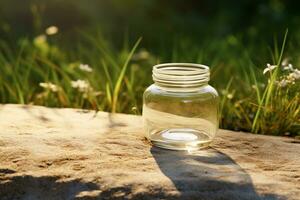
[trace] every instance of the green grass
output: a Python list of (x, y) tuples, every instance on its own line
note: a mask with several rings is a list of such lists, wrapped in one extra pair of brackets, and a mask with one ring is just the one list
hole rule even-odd
[[(65, 35), (29, 38), (21, 38), (11, 42), (0, 40), (0, 103), (20, 103), (42, 105), (53, 107), (66, 107), (83, 108), (113, 112), (120, 112), (136, 114), (140, 114), (142, 106), (142, 95), (145, 88), (152, 83), (151, 70), (153, 65), (162, 62), (193, 62), (206, 64), (211, 66), (211, 83), (219, 92), (221, 98), (220, 105), (220, 127), (229, 129), (246, 131), (263, 134), (300, 136), (300, 107), (299, 80), (295, 80), (284, 87), (279, 87), (277, 82), (287, 77), (291, 73), (281, 69), (282, 59), (296, 55), (297, 47), (290, 45), (292, 49), (290, 54), (285, 53), (285, 49), (289, 47), (286, 33), (279, 47), (277, 39), (273, 48), (269, 48), (267, 43), (258, 44), (253, 42), (247, 46), (242, 44), (243, 37), (231, 35), (222, 39), (212, 39), (199, 45), (185, 38), (175, 38), (172, 46), (161, 47), (150, 52), (143, 48), (142, 38), (132, 42), (125, 38), (122, 47), (117, 47), (112, 40), (105, 39), (100, 32), (87, 33), (82, 32), (78, 41), (72, 43), (72, 49), (63, 43)], [(279, 66), (264, 75), (262, 73), (267, 63)], [(80, 88), (72, 86), (72, 81), (83, 80), (85, 84)], [(87, 64), (92, 68), (92, 72), (80, 70), (80, 64)], [(56, 86), (47, 88), (41, 87), (39, 83), (51, 83)], [(292, 61), (295, 66), (300, 62), (292, 57)], [(270, 54), (267, 49), (273, 49)]]

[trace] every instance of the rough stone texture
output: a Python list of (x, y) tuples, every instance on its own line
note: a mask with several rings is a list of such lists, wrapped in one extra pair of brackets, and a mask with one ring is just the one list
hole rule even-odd
[(53, 109), (36, 106), (10, 105), (0, 105), (0, 199), (87, 199), (205, 199), (209, 200), (220, 199), (300, 199), (300, 145), (297, 141), (287, 138), (257, 135), (221, 130), (211, 148), (194, 152), (181, 152), (165, 150), (153, 147), (144, 139), (143, 134), (141, 117), (122, 114), (112, 114), (101, 112), (86, 111), (71, 109)]

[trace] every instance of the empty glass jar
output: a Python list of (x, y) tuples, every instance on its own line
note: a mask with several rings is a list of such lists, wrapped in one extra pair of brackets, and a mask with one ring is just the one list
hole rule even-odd
[(193, 150), (202, 148), (208, 146), (214, 137), (218, 128), (218, 94), (216, 90), (208, 84), (210, 73), (209, 67), (200, 64), (180, 63), (167, 63), (153, 66), (152, 76), (154, 83), (145, 90), (143, 98), (143, 117), (146, 136), (154, 145), (164, 148), (176, 150)]

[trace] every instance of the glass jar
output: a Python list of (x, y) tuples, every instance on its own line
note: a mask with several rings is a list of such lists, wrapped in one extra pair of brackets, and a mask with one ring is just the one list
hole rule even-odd
[(218, 93), (212, 86), (208, 85), (210, 74), (209, 67), (200, 64), (180, 63), (167, 63), (153, 66), (152, 76), (154, 83), (145, 90), (143, 97), (143, 118), (146, 137), (155, 145), (159, 147), (176, 150), (195, 150), (208, 146), (215, 136), (218, 128)]

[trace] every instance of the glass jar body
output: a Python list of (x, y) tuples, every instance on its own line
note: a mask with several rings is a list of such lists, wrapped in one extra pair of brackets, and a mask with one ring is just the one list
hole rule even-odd
[(143, 118), (146, 137), (155, 145), (164, 148), (178, 150), (190, 150), (199, 149), (208, 146), (215, 136), (218, 128), (218, 102), (219, 100), (217, 91), (209, 85), (205, 84), (199, 87), (191, 88), (167, 88), (154, 84), (153, 84), (145, 90), (143, 97)]

